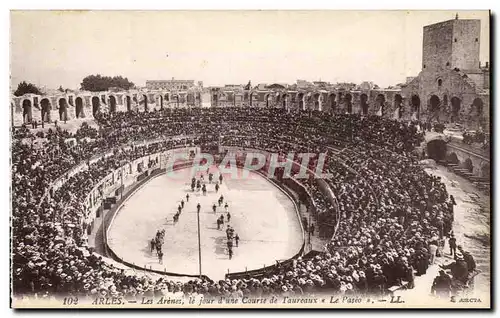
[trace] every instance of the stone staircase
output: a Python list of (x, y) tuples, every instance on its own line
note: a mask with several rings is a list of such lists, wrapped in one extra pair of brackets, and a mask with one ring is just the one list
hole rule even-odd
[(461, 168), (458, 164), (454, 164), (443, 162), (438, 162), (447, 167), (451, 171), (456, 174), (466, 179), (476, 186), (480, 190), (484, 193), (489, 194), (490, 190), (491, 183), (489, 178), (481, 177), (475, 175), (468, 170), (469, 169)]

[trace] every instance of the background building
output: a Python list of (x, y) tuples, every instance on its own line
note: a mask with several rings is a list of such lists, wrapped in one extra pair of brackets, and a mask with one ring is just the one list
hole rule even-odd
[[(152, 90), (187, 90), (194, 87), (195, 85), (195, 81), (193, 80), (177, 80), (173, 78), (170, 80), (147, 80), (146, 83), (146, 88)], [(198, 82), (201, 83), (202, 85), (202, 82)]]
[(456, 19), (445, 21), (423, 27), (423, 48), (422, 71), (402, 89), (403, 95), (410, 102), (411, 111), (414, 117), (432, 122), (459, 123), (474, 129), (489, 129), (489, 63), (481, 64), (479, 58), (480, 30), (480, 20), (459, 19), (457, 15)]

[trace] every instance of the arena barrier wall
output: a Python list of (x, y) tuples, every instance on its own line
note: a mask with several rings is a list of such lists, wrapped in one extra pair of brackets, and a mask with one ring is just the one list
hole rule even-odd
[[(165, 173), (167, 169), (160, 169), (156, 168), (149, 173), (145, 172), (138, 177), (139, 181), (132, 186), (127, 192), (107, 214), (104, 221), (103, 230), (104, 230), (103, 241), (107, 255), (116, 260), (132, 268), (152, 272), (159, 274), (180, 277), (199, 277), (199, 275), (187, 274), (171, 272), (165, 270), (163, 271), (145, 267), (146, 266), (141, 267), (140, 265), (126, 261), (117, 255), (109, 246), (107, 242), (107, 234), (114, 219), (118, 214), (124, 202), (144, 186), (150, 180)], [(288, 196), (289, 196), (294, 204), (300, 226), (301, 226), (302, 238), (303, 242), (299, 251), (294, 257), (282, 262), (277, 261), (277, 264), (286, 265), (291, 263), (295, 259), (303, 255), (305, 247), (305, 235), (303, 225), (302, 225), (295, 200), (288, 192), (274, 180), (269, 179), (264, 173), (257, 171), (261, 175), (276, 186)], [(187, 163), (177, 165), (173, 167), (173, 170), (183, 169), (192, 166), (192, 162), (185, 162)], [(243, 272), (247, 275), (252, 272), (259, 272), (263, 269), (260, 269), (249, 272)], [(273, 265), (272, 268), (274, 268), (281, 265)]]
[[(157, 270), (126, 261), (117, 255), (109, 246), (107, 242), (107, 234), (114, 219), (118, 214), (124, 202), (146, 184), (150, 180), (166, 172), (166, 169), (157, 168), (144, 172), (137, 177), (137, 181), (123, 196), (112, 209), (108, 212), (104, 221), (103, 229), (104, 233), (103, 238), (103, 243), (105, 247), (106, 254), (116, 260), (132, 268), (138, 269), (165, 275), (183, 277), (199, 277), (199, 275), (193, 275)], [(295, 209), (301, 229), (303, 242), (299, 251), (295, 256), (282, 262), (278, 261), (276, 265), (269, 266), (264, 268), (264, 273), (262, 273), (263, 269), (260, 269), (238, 273), (230, 273), (225, 276), (228, 277), (230, 276), (253, 275), (253, 273), (257, 276), (264, 274), (270, 270), (274, 270), (278, 266), (285, 266), (289, 264), (295, 259), (303, 255), (305, 248), (305, 233), (295, 199), (276, 180), (269, 179), (266, 174), (256, 171), (277, 187), (291, 199), (295, 206)], [(173, 170), (182, 169), (191, 166), (193, 162), (185, 162), (187, 163), (177, 165), (173, 167)], [(307, 190), (294, 180), (298, 187), (303, 189), (304, 193)]]

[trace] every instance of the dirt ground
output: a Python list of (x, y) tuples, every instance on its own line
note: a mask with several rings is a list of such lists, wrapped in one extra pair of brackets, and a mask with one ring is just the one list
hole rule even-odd
[[(110, 227), (108, 235), (108, 244), (117, 255), (128, 262), (154, 269), (185, 274), (198, 274), (198, 237), (196, 204), (201, 203), (200, 229), (202, 252), (202, 273), (214, 279), (222, 279), (226, 273), (257, 269), (294, 256), (301, 249), (302, 239), (301, 230), (293, 202), (283, 192), (261, 176), (251, 173), (248, 179), (225, 178), (220, 190), (216, 194), (213, 183), (207, 185), (208, 192), (206, 196), (190, 189), (190, 176), (186, 173), (182, 179), (173, 179), (166, 175), (159, 176), (148, 182), (127, 200), (118, 212)], [(227, 249), (226, 231), (217, 229), (216, 220), (223, 213), (225, 221), (224, 230), (227, 225), (227, 215), (224, 211), (224, 204), (213, 213), (212, 206), (222, 194), (228, 203), (231, 219), (229, 223), (240, 237), (239, 247), (233, 247), (234, 253), (233, 258), (229, 260)], [(158, 230), (165, 229), (165, 238), (163, 264), (159, 263), (156, 252), (151, 252), (149, 243)], [(190, 195), (189, 202), (186, 202), (177, 224), (173, 224), (173, 217), (181, 200), (186, 201), (186, 194)], [(216, 168), (212, 166), (211, 171), (216, 173)]]

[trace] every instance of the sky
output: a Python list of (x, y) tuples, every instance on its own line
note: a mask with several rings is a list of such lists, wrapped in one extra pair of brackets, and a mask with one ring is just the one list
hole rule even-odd
[[(372, 81), (382, 87), (404, 82), (407, 76), (416, 76), (421, 69), (423, 26), (455, 18), (456, 11), (326, 11), (11, 11), (10, 49), (11, 84), (14, 88), (23, 79), (40, 87), (78, 89), (83, 78), (91, 74), (127, 77), (138, 86), (144, 86), (147, 80), (170, 79), (190, 79), (203, 82), (205, 86), (220, 86), (226, 84), (246, 84), (250, 79), (253, 85), (260, 83), (293, 83), (298, 80), (360, 83), (364, 81)], [(489, 61), (489, 11), (458, 11), (459, 18), (481, 20), (480, 58), (481, 63)]]

